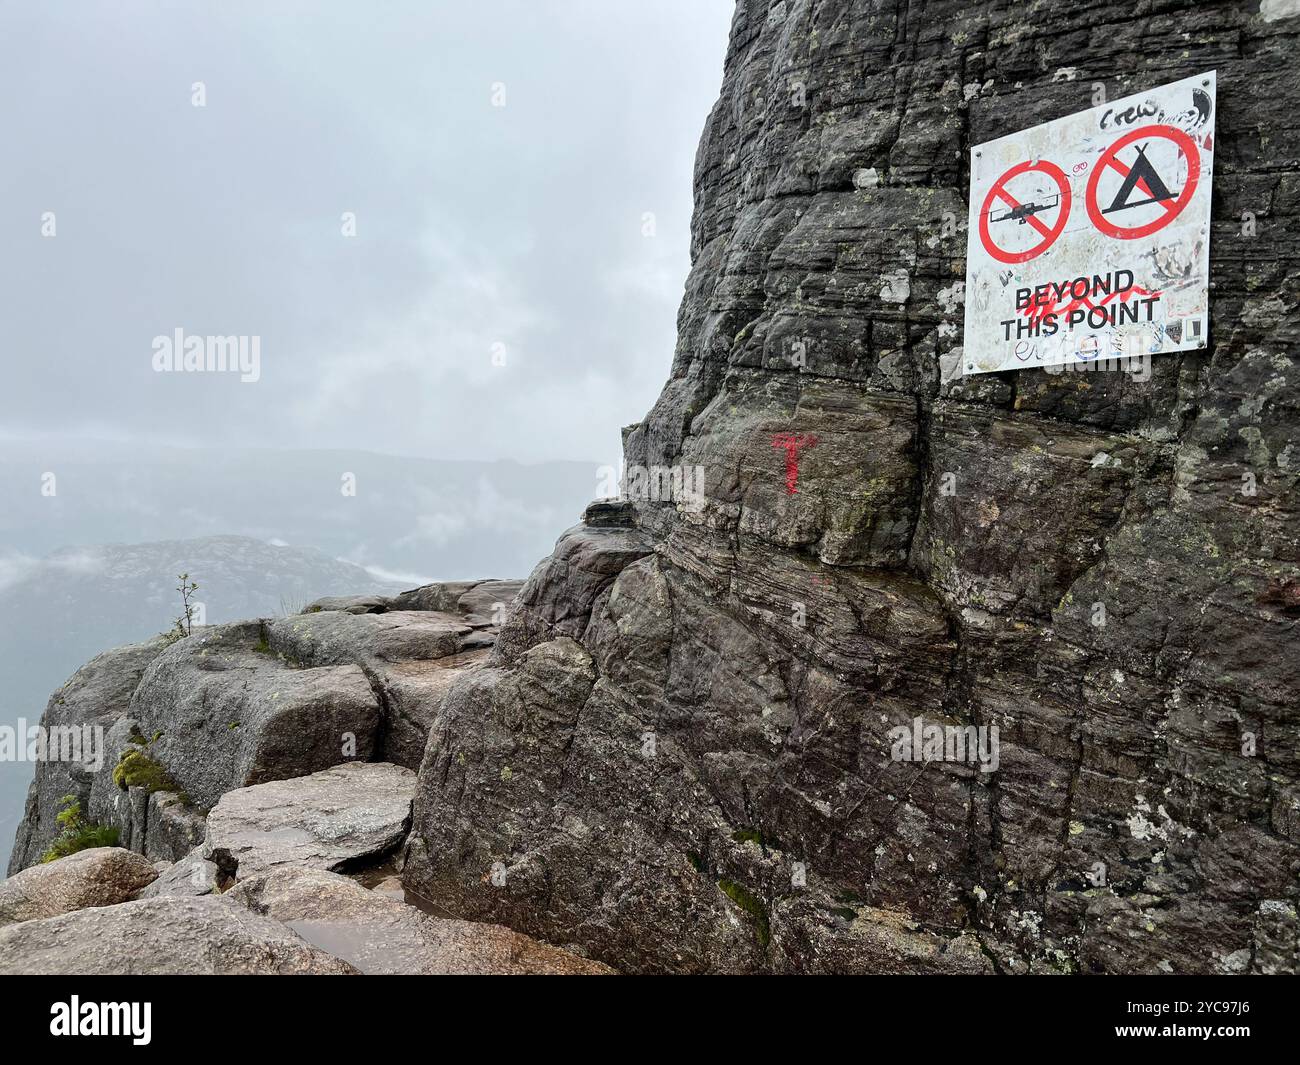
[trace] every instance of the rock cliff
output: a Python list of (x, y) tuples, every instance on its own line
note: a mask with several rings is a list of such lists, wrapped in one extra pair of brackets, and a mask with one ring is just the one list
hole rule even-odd
[[(1293, 674), (1300, 586), (1297, 564), (1297, 280), (1300, 133), (1293, 62), (1300, 22), (1272, 4), (1165, 0), (1061, 5), (857, 0), (741, 0), (735, 13), (724, 84), (697, 156), (693, 256), (671, 378), (647, 419), (624, 433), (632, 500), (596, 509), (533, 574), (486, 667), (458, 681), (438, 713), (422, 767), (404, 880), (464, 916), (496, 920), (637, 971), (1291, 972), (1297, 970), (1300, 730)], [(1098, 82), (1112, 98), (1217, 68), (1219, 95), (1212, 240), (1212, 344), (1205, 352), (1155, 357), (1148, 381), (1118, 372), (960, 376), (968, 148), (972, 145), (1092, 105)], [(1000, 730), (999, 767), (894, 760), (890, 730), (916, 719)], [(703, 470), (703, 504), (664, 488), (663, 470)]]
[[(693, 256), (671, 376), (652, 412), (625, 432), (626, 498), (596, 503), (523, 584), (437, 585), (396, 596), (324, 601), (299, 617), (207, 629), (170, 647), (145, 645), (98, 658), (51, 701), (46, 721), (98, 720), (111, 727), (113, 763), (157, 767), (149, 785), (42, 766), (11, 868), (30, 866), (54, 836), (54, 797), (73, 791), (145, 856), (176, 862), (152, 898), (13, 926), (6, 936), (50, 966), (47, 944), (64, 925), (143, 921), (188, 883), (202, 883), (171, 917), (177, 927), (224, 929), (235, 907), (311, 925), (359, 908), (426, 972), (447, 968), (422, 953), (436, 941), (473, 969), (480, 924), (435, 929), (362, 895), (338, 874), (396, 847), (404, 887), (454, 921), (493, 922), (630, 972), (1300, 972), (1300, 722), (1291, 670), (1300, 605), (1297, 493), (1300, 86), (1292, 71), (1300, 23), (1281, 3), (1101, 0), (1083, 7), (903, 0), (739, 0), (721, 90), (697, 156)], [(1210, 344), (1203, 352), (1157, 356), (1145, 381), (1121, 372), (960, 374), (969, 146), (1093, 104), (1097, 84), (1113, 98), (1208, 69), (1218, 70)], [(896, 738), (926, 724), (999, 742), (979, 759), (906, 760)], [(366, 943), (350, 938), (325, 958), (285, 942), (283, 967), (386, 965)], [(229, 899), (204, 899), (212, 878), (238, 882)]]

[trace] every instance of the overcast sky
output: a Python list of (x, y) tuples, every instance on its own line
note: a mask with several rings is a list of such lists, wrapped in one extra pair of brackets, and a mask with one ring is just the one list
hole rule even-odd
[[(421, 3), (45, 3), (0, 1), (0, 297), (6, 368), (0, 400), (0, 438), (112, 439), (149, 444), (353, 448), (437, 457), (618, 461), (620, 427), (645, 415), (668, 372), (688, 255), (692, 165), (696, 144), (719, 87), (733, 0), (427, 0)], [(235, 374), (155, 373), (153, 339), (181, 328), (188, 334), (260, 337), (261, 380), (243, 384)], [(355, 237), (343, 235), (345, 211), (355, 214)], [(206, 106), (193, 106), (197, 81)]]

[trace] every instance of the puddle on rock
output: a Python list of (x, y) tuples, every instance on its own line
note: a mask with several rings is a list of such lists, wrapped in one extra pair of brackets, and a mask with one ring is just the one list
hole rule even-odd
[(349, 877), (368, 889), (387, 897), (403, 902), (431, 916), (443, 919), (457, 919), (455, 915), (432, 901), (405, 888), (401, 881), (396, 863), (390, 859), (378, 864), (343, 874)]

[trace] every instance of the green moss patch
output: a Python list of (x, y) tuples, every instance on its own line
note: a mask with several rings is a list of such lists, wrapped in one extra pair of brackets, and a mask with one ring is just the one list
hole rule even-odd
[(771, 941), (770, 922), (767, 909), (757, 897), (742, 885), (727, 879), (720, 879), (717, 886), (741, 909), (753, 919), (759, 944), (765, 949)]
[(123, 790), (133, 787), (142, 787), (151, 793), (157, 791), (168, 791), (177, 792), (181, 789), (161, 765), (142, 750), (126, 750), (122, 755), (113, 771), (113, 782)]

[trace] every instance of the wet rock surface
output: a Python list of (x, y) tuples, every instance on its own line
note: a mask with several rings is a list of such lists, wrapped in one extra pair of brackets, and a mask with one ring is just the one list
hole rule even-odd
[(33, 920), (0, 928), (0, 974), (7, 975), (344, 975), (357, 973), (351, 965), (309, 944), (278, 921), (251, 912), (233, 900), (213, 897), (196, 899), (146, 899), (98, 909), (86, 909), (43, 920)]
[[(740, 0), (722, 89), (697, 154), (693, 254), (672, 375), (652, 412), (624, 435), (629, 468), (701, 468), (703, 502), (641, 498), (598, 504), (532, 574), (486, 665), (456, 682), (437, 713), (423, 765), (403, 880), (456, 914), (583, 946), (626, 971), (1295, 972), (1300, 725), (1289, 664), (1299, 634), (1297, 243), (1296, 19), (1262, 20), (1248, 2), (1097, 3), (1052, 15), (1013, 3), (874, 6), (845, 0)], [(969, 146), (1093, 104), (1098, 82), (1111, 99), (1212, 68), (1218, 73), (1210, 347), (1154, 358), (1147, 381), (1120, 372), (960, 374)], [(1000, 732), (998, 765), (895, 759), (891, 730), (915, 720)]]
[(52, 917), (82, 908), (109, 906), (131, 900), (157, 878), (158, 874), (151, 863), (139, 854), (120, 848), (101, 847), (88, 849), (22, 871), (0, 883), (0, 925)]
[(284, 868), (243, 881), (230, 891), (229, 898), (285, 923), (300, 936), (371, 975), (603, 975), (612, 971), (607, 967), (499, 926), (433, 918), (408, 904), (367, 889), (347, 877), (314, 869)]

